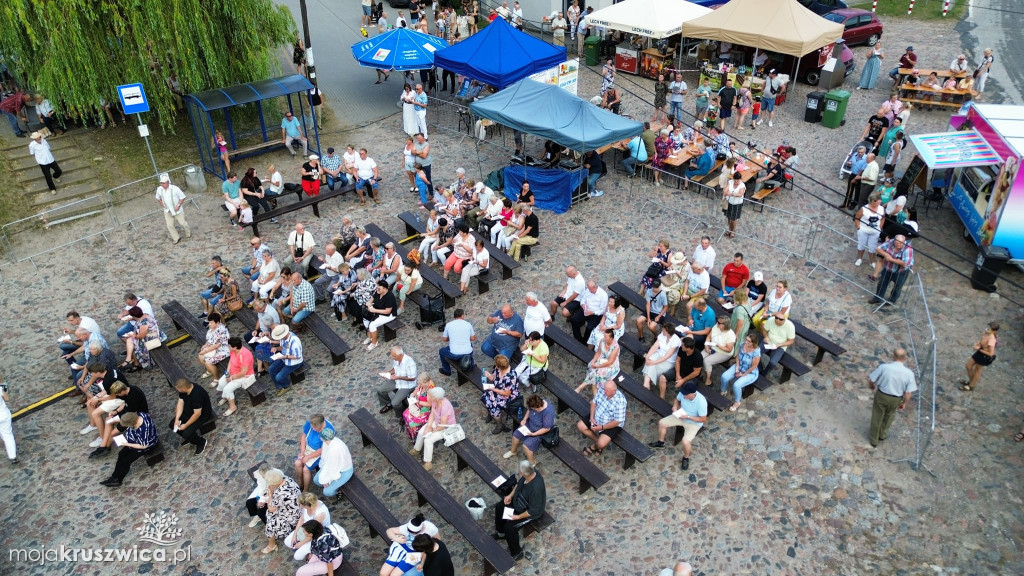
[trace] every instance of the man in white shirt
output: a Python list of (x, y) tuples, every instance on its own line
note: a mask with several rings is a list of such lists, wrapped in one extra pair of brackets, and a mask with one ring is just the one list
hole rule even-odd
[(703, 236), (701, 240), (700, 245), (696, 247), (693, 256), (693, 261), (700, 263), (705, 270), (710, 274), (713, 270), (716, 253), (714, 249), (711, 245), (711, 240), (709, 236)]
[(321, 267), (321, 275), (314, 283), (314, 288), (317, 300), (324, 300), (327, 288), (337, 281), (339, 267), (345, 263), (345, 259), (337, 250), (333, 243), (329, 243), (325, 245), (325, 255)]
[(185, 238), (191, 238), (191, 231), (183, 213), (183, 206), (186, 196), (179, 187), (170, 183), (169, 176), (166, 172), (159, 175), (160, 184), (156, 190), (155, 199), (162, 207), (166, 225), (173, 243), (177, 244), (180, 238), (175, 227), (175, 221), (185, 232)]
[(44, 175), (48, 187), (52, 194), (56, 194), (56, 189), (55, 180), (58, 184), (63, 171), (56, 162), (52, 154), (49, 143), (43, 138), (41, 132), (32, 132), (31, 137), (33, 141), (29, 145), (29, 153), (33, 155), (37, 163), (40, 167)]
[(102, 340), (100, 328), (97, 322), (90, 317), (81, 315), (76, 311), (71, 311), (67, 313), (66, 318), (71, 326), (62, 328), (63, 333), (68, 336), (57, 343), (62, 353), (62, 357), (66, 360), (69, 365), (74, 362), (74, 356), (84, 352), (87, 344), (84, 340), (79, 340), (74, 337), (77, 329), (82, 328), (86, 330), (91, 334), (96, 335)]
[(539, 302), (537, 294), (533, 292), (527, 292), (525, 299), (527, 307), (523, 317), (525, 333), (529, 334), (535, 332), (537, 332), (543, 336), (546, 327), (551, 321), (551, 316), (547, 308)]
[(134, 293), (127, 293), (124, 298), (125, 304), (123, 308), (119, 309), (116, 315), (117, 320), (124, 323), (117, 333), (118, 338), (123, 340), (134, 330), (134, 326), (125, 320), (128, 312), (131, 308), (137, 306), (146, 314), (155, 317), (154, 311), (150, 302), (144, 298), (137, 297)]
[(949, 68), (950, 72), (954, 75), (964, 72), (966, 72), (968, 65), (965, 54), (959, 54), (957, 58), (952, 61)]
[(289, 255), (285, 258), (284, 265), (291, 265), (292, 270), (301, 274), (304, 279), (307, 275), (307, 270), (310, 262), (313, 256), (313, 248), (317, 245), (312, 235), (305, 230), (304, 224), (297, 223), (294, 230), (289, 234), (287, 242), (290, 251)]
[(568, 318), (580, 307), (579, 299), (586, 288), (586, 281), (582, 275), (575, 266), (568, 266), (566, 269), (566, 286), (562, 293), (549, 303), (549, 311), (553, 317), (559, 309), (563, 317)]
[(376, 391), (378, 399), (383, 407), (378, 412), (383, 414), (393, 409), (399, 412), (403, 402), (409, 395), (411, 390), (416, 387), (417, 369), (415, 361), (409, 356), (405, 354), (402, 348), (398, 346), (393, 346), (390, 351), (390, 356), (393, 362), (393, 367), (387, 374), (387, 384), (380, 386)]
[(366, 148), (359, 149), (359, 157), (353, 161), (353, 171), (356, 181), (356, 191), (360, 198), (360, 205), (365, 205), (364, 188), (368, 187), (376, 204), (380, 203), (377, 197), (377, 193), (379, 186), (379, 170), (377, 165), (373, 159), (369, 157)]
[(574, 337), (580, 342), (585, 344), (594, 328), (601, 323), (607, 308), (609, 297), (606, 291), (598, 286), (594, 280), (589, 280), (580, 299), (580, 307), (569, 317)]
[(688, 315), (695, 300), (705, 297), (710, 285), (710, 276), (708, 272), (699, 262), (695, 260), (685, 281), (683, 289), (680, 295), (681, 301), (685, 302), (687, 315)]
[(565, 37), (565, 31), (568, 27), (568, 23), (563, 16), (562, 12), (558, 12), (557, 16), (551, 21), (551, 28), (553, 36), (553, 44), (560, 46), (564, 46), (565, 44), (564, 35)]

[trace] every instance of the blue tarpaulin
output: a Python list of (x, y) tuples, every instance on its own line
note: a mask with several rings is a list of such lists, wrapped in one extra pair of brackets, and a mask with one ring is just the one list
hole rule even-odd
[(573, 192), (580, 187), (587, 175), (587, 170), (583, 169), (570, 172), (556, 169), (528, 168), (521, 165), (510, 165), (504, 169), (505, 196), (514, 202), (518, 200), (518, 193), (522, 186), (524, 179), (528, 180), (535, 197), (535, 204), (537, 208), (551, 211), (560, 214), (567, 212), (570, 208)]
[(497, 18), (479, 32), (456, 44), (436, 53), (434, 63), (438, 67), (502, 89), (532, 74), (554, 67), (566, 60), (566, 48), (555, 46), (515, 29), (501, 18)]
[(512, 86), (471, 104), (470, 108), (473, 114), (510, 127), (519, 131), (545, 138), (571, 149), (583, 152), (596, 149), (608, 144), (641, 134), (643, 130), (642, 124), (597, 107), (554, 85), (541, 83), (530, 79), (525, 79)]
[(433, 67), (435, 54), (448, 47), (447, 42), (440, 38), (403, 28), (399, 28), (380, 35), (354, 44), (351, 49), (354, 57), (361, 66), (386, 70), (402, 71), (428, 69)]

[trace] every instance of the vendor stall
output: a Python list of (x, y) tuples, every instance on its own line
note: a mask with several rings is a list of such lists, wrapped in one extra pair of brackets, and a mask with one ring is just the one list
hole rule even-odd
[(479, 32), (456, 44), (437, 52), (434, 56), (434, 62), (437, 67), (501, 89), (535, 73), (549, 69), (566, 61), (566, 47), (555, 46), (515, 29), (500, 17)]
[[(499, 92), (469, 106), (474, 115), (553, 142), (560, 146), (582, 153), (641, 133), (643, 128), (641, 124), (597, 107), (553, 85), (525, 79)], [(567, 168), (542, 168), (526, 165), (516, 165), (505, 169), (505, 194), (515, 200), (524, 174), (531, 183), (538, 207), (560, 213), (568, 211), (575, 193), (585, 179), (585, 169), (577, 165)]]
[(624, 33), (626, 41), (615, 44), (615, 65), (617, 70), (654, 78), (671, 58), (671, 53), (663, 52), (664, 43), (660, 49), (650, 46), (643, 48), (643, 44), (650, 44), (650, 40), (662, 40), (680, 34), (682, 23), (709, 14), (712, 10), (687, 1), (675, 0), (626, 0), (593, 12), (588, 18), (589, 25)]

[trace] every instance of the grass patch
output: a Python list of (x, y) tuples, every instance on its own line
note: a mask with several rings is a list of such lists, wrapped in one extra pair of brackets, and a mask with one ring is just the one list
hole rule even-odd
[[(129, 116), (127, 125), (120, 124), (101, 130), (93, 128), (86, 130), (77, 129), (71, 132), (88, 158), (102, 157), (102, 161), (93, 164), (101, 171), (100, 176), (108, 188), (153, 175), (153, 168), (143, 139), (138, 135), (136, 118)], [(177, 117), (174, 125), (175, 133), (163, 133), (155, 122), (149, 125), (151, 133), (149, 140), (155, 160), (160, 171), (199, 161), (190, 121), (186, 113), (182, 112)]]
[[(33, 211), (27, 201), (26, 203), (24, 194), (19, 191), (17, 186), (4, 186), (2, 192), (0, 192), (0, 225), (9, 223), (31, 215)], [(0, 162), (0, 182), (16, 182), (13, 174), (6, 162)]]
[[(908, 18), (926, 20), (943, 19), (942, 13), (945, 0), (916, 0), (913, 12)], [(907, 17), (907, 10), (909, 6), (910, 0), (878, 0), (876, 14), (880, 17)], [(956, 22), (962, 17), (966, 9), (967, 4), (966, 0), (951, 0), (948, 15), (944, 18)], [(847, 2), (850, 6), (871, 10), (872, 0), (863, 0), (865, 1)]]

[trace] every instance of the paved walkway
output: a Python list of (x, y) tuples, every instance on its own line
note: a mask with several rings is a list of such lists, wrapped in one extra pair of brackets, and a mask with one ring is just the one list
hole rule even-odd
[[(809, 277), (807, 263), (743, 237), (718, 244), (719, 262), (738, 249), (769, 279), (789, 278), (798, 319), (840, 341), (850, 352), (839, 360), (827, 359), (808, 375), (749, 398), (738, 413), (715, 414), (695, 445), (694, 461), (687, 473), (679, 470), (680, 451), (672, 447), (626, 472), (619, 469), (620, 454), (612, 448), (597, 463), (613, 480), (600, 490), (577, 496), (573, 475), (547, 453), (539, 456), (556, 524), (529, 542), (516, 574), (652, 575), (678, 557), (690, 558), (701, 574), (795, 575), (800, 574), (1021, 574), (1024, 564), (1019, 545), (1024, 531), (1019, 471), (1024, 459), (1011, 434), (1021, 426), (1020, 308), (971, 288), (959, 277), (923, 258), (916, 267), (928, 282), (931, 310), (939, 336), (938, 425), (924, 458), (936, 477), (893, 462), (913, 455), (914, 406), (898, 417), (889, 440), (874, 452), (865, 446), (871, 404), (865, 376), (895, 345), (906, 344), (905, 330), (892, 313), (872, 314), (859, 290), (820, 271)], [(152, 470), (139, 462), (116, 494), (97, 486), (113, 466), (113, 458), (86, 460), (85, 413), (66, 400), (14, 424), (23, 465), (14, 469), (0, 464), (0, 484), (8, 504), (0, 509), (0, 548), (134, 547), (144, 515), (161, 509), (176, 514), (183, 539), (167, 550), (191, 548), (191, 558), (172, 568), (160, 563), (130, 562), (115, 569), (120, 572), (202, 575), (250, 573), (285, 575), (297, 567), (283, 551), (264, 557), (262, 530), (249, 528), (242, 503), (251, 488), (244, 470), (264, 459), (287, 470), (296, 450), (301, 419), (317, 410), (328, 414), (351, 449), (357, 472), (401, 520), (416, 512), (415, 496), (403, 478), (372, 449), (363, 449), (345, 415), (358, 407), (375, 408), (376, 373), (387, 367), (386, 349), (354, 351), (343, 365), (332, 367), (327, 350), (308, 334), (305, 339), (313, 374), (293, 392), (253, 409), (242, 399), (240, 414), (221, 420), (210, 452), (199, 459), (168, 437), (168, 460)], [(0, 311), (2, 368), (17, 407), (67, 386), (66, 374), (52, 347), (65, 312), (72, 307), (95, 318), (112, 334), (122, 291), (134, 290), (159, 304), (176, 298), (196, 312), (206, 261), (215, 252), (236, 269), (245, 263), (247, 235), (229, 227), (212, 191), (199, 196), (202, 211), (186, 208), (194, 237), (171, 247), (159, 218), (143, 221), (139, 232), (118, 231), (109, 242), (84, 242), (67, 253), (1, 269)], [(486, 331), (485, 316), (507, 301), (521, 307), (527, 289), (550, 299), (564, 283), (562, 268), (571, 262), (604, 285), (619, 279), (634, 284), (648, 266), (643, 254), (662, 236), (689, 253), (705, 229), (693, 230), (682, 217), (652, 218), (627, 197), (630, 182), (612, 174), (601, 184), (609, 194), (561, 216), (541, 213), (543, 243), (513, 280), (496, 282), (489, 293), (460, 300), (479, 333)], [(373, 221), (398, 238), (404, 228), (394, 215), (415, 205), (400, 171), (402, 136), (390, 121), (336, 136), (335, 147), (349, 141), (370, 148), (386, 175), (381, 206), (360, 207), (349, 198), (323, 206), (321, 220), (306, 212), (265, 230), (266, 240), (276, 249), (299, 218), (319, 241), (334, 233), (343, 213), (360, 223)], [(772, 129), (742, 134), (775, 144), (784, 137), (799, 149), (807, 174), (832, 185), (841, 159), (886, 91), (855, 92), (846, 126), (835, 131), (802, 122), (806, 86), (797, 86)], [(458, 406), (468, 435), (507, 471), (514, 465), (501, 459), (509, 438), (489, 435), (475, 390), (455, 387), (454, 378), (441, 380)], [(982, 388), (968, 395), (954, 389), (972, 344), (990, 320), (1001, 320), (999, 359), (986, 371)], [(345, 555), (365, 575), (376, 574), (385, 550), (345, 500), (329, 506), (353, 539)], [(441, 448), (432, 474), (461, 502), (478, 495), (493, 503), (490, 489), (469, 472), (456, 473), (453, 455)], [(439, 151), (434, 171), (442, 180), (476, 163), (476, 150), (444, 130), (431, 137)], [(397, 340), (425, 371), (436, 374), (437, 331), (405, 328)], [(850, 220), (806, 193), (786, 191), (777, 205), (844, 229)], [(145, 371), (131, 376), (146, 392), (157, 422), (168, 422), (176, 399), (160, 375)], [(895, 38), (910, 38), (929, 61), (947, 54), (938, 24), (886, 29)], [(56, 562), (58, 567), (18, 564), (17, 574), (111, 574), (110, 564)], [(922, 216), (925, 232), (953, 247), (960, 232), (948, 207)], [(441, 522), (460, 575), (478, 574), (480, 557)], [(703, 202), (692, 196), (646, 185), (636, 193), (694, 212)], [(632, 401), (626, 427), (640, 439), (654, 439), (656, 417)], [(583, 366), (555, 350), (552, 370), (567, 382), (583, 379)], [(196, 343), (185, 343), (172, 352), (191, 377), (199, 379)], [(946, 115), (914, 112), (912, 131), (942, 131)], [(745, 210), (741, 230), (778, 228), (777, 222)], [(569, 414), (558, 418), (566, 443), (583, 447)], [(866, 273), (853, 267), (854, 249), (846, 245), (842, 271), (852, 277)], [(268, 158), (286, 167), (286, 181), (298, 179), (289, 157), (279, 152)], [(502, 165), (500, 151), (484, 148), (484, 170)], [(362, 336), (332, 320), (340, 335), (355, 345)], [(595, 75), (584, 76), (581, 96), (598, 89)], [(807, 361), (814, 351), (798, 342), (793, 353)], [(166, 332), (177, 335), (167, 319), (157, 313)], [(646, 110), (627, 100), (627, 108), (638, 114)]]

